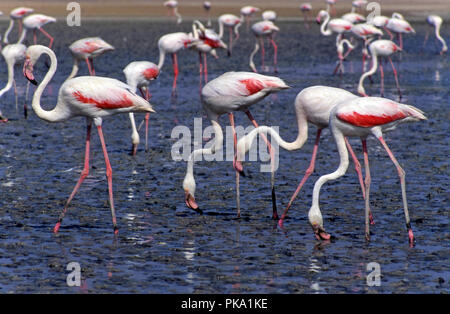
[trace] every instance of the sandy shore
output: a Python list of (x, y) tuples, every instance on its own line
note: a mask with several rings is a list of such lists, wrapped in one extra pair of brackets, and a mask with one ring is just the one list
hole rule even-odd
[[(168, 18), (168, 10), (163, 5), (164, 0), (135, 0), (131, 1), (105, 0), (92, 0), (88, 1), (76, 1), (81, 4), (82, 18), (98, 18), (140, 17), (163, 18)], [(224, 13), (239, 15), (240, 8), (244, 5), (255, 5), (263, 10), (270, 9), (276, 11), (280, 19), (302, 18), (299, 6), (303, 1), (293, 0), (247, 0), (243, 1), (233, 0), (212, 1), (211, 17), (215, 18)], [(417, 0), (399, 0), (391, 1), (379, 1), (383, 15), (389, 15), (394, 11), (399, 11), (412, 20), (421, 20), (425, 16), (432, 13), (441, 15), (445, 19), (450, 17), (450, 0), (444, 0), (423, 1)], [(21, 1), (1, 0), (0, 9), (4, 14), (3, 19), (7, 18), (10, 11), (17, 6), (26, 6), (34, 8), (36, 12), (42, 13), (62, 18), (70, 12), (66, 10), (67, 1), (52, 0), (40, 1)], [(179, 11), (185, 19), (191, 19), (207, 16), (202, 6), (203, 0), (179, 0)], [(349, 12), (351, 7), (351, 0), (339, 0), (336, 6), (337, 15)], [(313, 5), (313, 15), (320, 9), (325, 8), (324, 0), (307, 1)]]

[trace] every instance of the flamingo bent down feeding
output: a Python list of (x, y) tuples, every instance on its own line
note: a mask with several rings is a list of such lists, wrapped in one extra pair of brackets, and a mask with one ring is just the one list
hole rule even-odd
[[(233, 132), (235, 157), (233, 163), (236, 170), (237, 216), (240, 217), (239, 182), (239, 173), (242, 172), (242, 166), (240, 162), (236, 161), (236, 152), (237, 138), (235, 128), (233, 111), (244, 111), (252, 122), (255, 127), (259, 127), (249, 110), (250, 106), (258, 102), (270, 94), (289, 88), (282, 80), (276, 77), (263, 75), (249, 72), (227, 72), (206, 84), (202, 90), (202, 100), (203, 106), (214, 129), (215, 137), (209, 147), (195, 150), (190, 154), (187, 165), (187, 171), (183, 183), (183, 188), (185, 192), (185, 201), (187, 206), (192, 209), (201, 212), (194, 199), (196, 185), (193, 172), (194, 164), (197, 155), (209, 155), (213, 154), (223, 146), (223, 134), (222, 129), (219, 123), (219, 117), (224, 114), (228, 114)], [(277, 218), (275, 195), (273, 180), (272, 181), (273, 218)], [(264, 138), (269, 148), (271, 150), (270, 145), (265, 137)], [(271, 152), (271, 158), (273, 161), (273, 156)]]
[[(157, 65), (151, 62), (147, 61), (135, 61), (130, 63), (125, 67), (123, 71), (126, 77), (127, 84), (132, 87), (132, 91), (135, 92), (138, 88), (142, 96), (148, 101), (150, 100), (151, 96), (148, 89), (150, 82), (157, 78), (159, 74), (159, 69)], [(134, 113), (130, 111), (129, 115), (132, 129), (132, 146), (131, 155), (136, 155), (138, 145), (140, 141), (139, 134), (135, 124)], [(148, 125), (150, 114), (148, 111), (145, 116), (145, 150), (148, 151)]]
[(258, 72), (252, 59), (259, 49), (258, 40), (261, 46), (261, 57), (262, 69), (265, 70), (264, 58), (265, 58), (264, 38), (268, 38), (274, 49), (274, 72), (277, 73), (277, 52), (278, 48), (273, 38), (275, 33), (279, 31), (279, 28), (271, 21), (266, 20), (262, 21), (256, 23), (252, 25), (252, 31), (256, 37), (255, 46), (250, 56), (250, 64), (249, 62), (250, 67), (254, 72)]
[(61, 122), (77, 116), (86, 116), (87, 128), (84, 168), (76, 185), (66, 203), (53, 230), (57, 233), (71, 201), (89, 172), (90, 139), (92, 122), (96, 125), (101, 143), (106, 165), (106, 174), (108, 183), (109, 197), (114, 233), (118, 233), (113, 197), (112, 180), (112, 171), (106, 148), (102, 130), (102, 118), (113, 114), (135, 112), (154, 112), (149, 102), (134, 93), (129, 85), (115, 79), (93, 76), (82, 76), (65, 81), (59, 90), (57, 104), (51, 111), (43, 109), (40, 102), (42, 93), (56, 72), (57, 62), (56, 56), (52, 50), (44, 46), (38, 45), (28, 46), (23, 72), (27, 79), (34, 84), (36, 84), (33, 73), (33, 67), (42, 54), (49, 55), (51, 63), (50, 67), (42, 82), (37, 87), (32, 100), (32, 107), (39, 118), (49, 122)]
[(324, 183), (330, 180), (334, 180), (344, 175), (348, 167), (348, 152), (345, 143), (345, 137), (349, 136), (361, 138), (364, 156), (365, 170), (365, 236), (368, 241), (370, 239), (369, 222), (369, 195), (371, 178), (369, 166), (366, 139), (369, 135), (373, 135), (378, 139), (397, 169), (400, 180), (406, 225), (408, 232), (409, 242), (412, 247), (414, 239), (410, 221), (406, 197), (405, 178), (405, 173), (392, 153), (386, 143), (383, 137), (383, 132), (393, 130), (398, 124), (409, 121), (417, 121), (426, 119), (422, 111), (412, 106), (399, 103), (385, 98), (373, 97), (361, 97), (342, 102), (333, 108), (330, 115), (330, 128), (336, 142), (340, 159), (338, 169), (332, 173), (320, 177), (316, 182), (314, 186), (313, 193), (312, 204), (308, 214), (309, 221), (313, 229), (317, 239), (330, 240), (330, 235), (324, 231), (322, 215), (319, 206), (319, 198), (320, 190)]
[(23, 24), (22, 20), (25, 16), (34, 12), (34, 9), (25, 7), (20, 7), (13, 9), (10, 13), (10, 23), (6, 31), (3, 39), (3, 43), (5, 44), (9, 44), (9, 36), (14, 26), (15, 19), (16, 21), (17, 19), (19, 25), (19, 29), (18, 31), (19, 37), (20, 37), (22, 30)]

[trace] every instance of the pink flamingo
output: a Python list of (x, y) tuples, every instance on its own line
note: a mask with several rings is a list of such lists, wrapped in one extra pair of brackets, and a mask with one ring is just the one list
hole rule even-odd
[[(392, 32), (396, 33), (398, 38), (400, 48), (403, 49), (403, 45), (402, 34), (405, 33), (411, 33), (415, 34), (415, 31), (410, 24), (410, 23), (405, 20), (401, 14), (397, 13), (393, 13), (392, 18), (389, 19), (387, 25), (386, 23), (386, 28), (390, 30)], [(392, 34), (391, 33), (391, 37), (390, 40), (394, 39)]]
[[(316, 138), (310, 164), (298, 186), (291, 198), (284, 212), (279, 221), (279, 225), (282, 226), (287, 213), (301, 189), (306, 182), (310, 175), (314, 172), (316, 156), (318, 151), (320, 137), (323, 129), (328, 127), (330, 112), (339, 103), (359, 97), (343, 89), (324, 86), (312, 86), (302, 90), (296, 97), (294, 105), (296, 114), (298, 133), (297, 138), (292, 142), (287, 142), (281, 138), (279, 134), (271, 128), (266, 126), (261, 126), (253, 130), (239, 140), (237, 147), (237, 160), (242, 161), (246, 153), (249, 149), (257, 134), (261, 134), (270, 133), (272, 141), (275, 141), (283, 148), (290, 151), (302, 148), (308, 137), (308, 123), (312, 123), (317, 127)], [(363, 196), (365, 199), (365, 191), (361, 169), (361, 166), (348, 141), (346, 139), (346, 144), (352, 156), (361, 187)], [(370, 213), (371, 224), (373, 224), (373, 219)]]
[(227, 45), (221, 40), (219, 36), (214, 30), (210, 29), (206, 29), (200, 21), (196, 20), (193, 23), (193, 35), (195, 39), (187, 47), (197, 50), (199, 54), (199, 62), (200, 84), (200, 89), (202, 85), (202, 79), (203, 77), (206, 84), (208, 81), (207, 74), (207, 53), (211, 53), (216, 60), (218, 57), (216, 50), (218, 48), (227, 49)]
[(50, 67), (43, 80), (36, 89), (32, 102), (32, 107), (39, 118), (49, 122), (61, 122), (77, 116), (86, 116), (87, 128), (85, 159), (84, 168), (76, 185), (66, 203), (53, 230), (57, 233), (71, 201), (89, 172), (89, 161), (90, 139), (92, 121), (96, 125), (101, 143), (105, 160), (109, 194), (109, 200), (113, 223), (114, 233), (118, 233), (113, 197), (112, 180), (112, 172), (102, 131), (102, 118), (113, 114), (133, 112), (155, 112), (147, 101), (133, 93), (130, 86), (118, 80), (104, 77), (90, 76), (77, 77), (67, 81), (61, 86), (56, 106), (51, 110), (46, 110), (41, 107), (40, 99), (43, 92), (56, 71), (57, 61), (55, 54), (51, 49), (40, 45), (34, 45), (27, 48), (23, 72), (29, 81), (36, 85), (33, 72), (33, 67), (42, 54), (48, 55), (51, 62)]
[[(14, 86), (15, 99), (16, 103), (16, 111), (18, 108), (18, 94), (16, 84), (14, 77), (14, 66), (22, 63), (25, 58), (26, 45), (21, 44), (9, 44), (3, 48), (1, 52), (4, 58), (7, 65), (8, 71), (8, 80), (6, 86), (0, 90), (0, 98)], [(7, 122), (8, 119), (4, 117), (0, 110), (0, 121)], [(26, 118), (27, 116), (26, 104), (24, 107), (24, 114)]]
[[(391, 38), (393, 38), (393, 35), (386, 27), (389, 21), (389, 18), (385, 16), (379, 15), (377, 15), (367, 21), (367, 23), (368, 23), (382, 29), (386, 31), (390, 37)], [(382, 39), (380, 35), (378, 39)]]
[[(230, 14), (223, 14), (218, 18), (219, 28), (219, 38), (223, 39), (224, 31), (224, 27), (228, 27), (229, 31), (228, 56), (231, 56), (233, 43), (234, 42), (239, 39), (239, 32), (238, 30), (242, 23), (242, 19), (234, 15)], [(233, 31), (235, 35), (235, 36), (234, 40), (233, 38)]]
[[(440, 53), (442, 56), (448, 49), (447, 44), (443, 38), (440, 34), (440, 29), (443, 21), (441, 17), (437, 15), (429, 15), (426, 20), (429, 25), (435, 28), (435, 35), (437, 40), (441, 42), (442, 46)], [(423, 46), (425, 46), (429, 36), (429, 31), (427, 30)]]
[[(360, 78), (358, 88), (358, 93), (363, 96), (367, 96), (367, 95), (363, 86), (363, 83), (366, 77), (372, 75), (376, 72), (378, 64), (378, 56), (383, 57), (387, 57), (392, 67), (396, 83), (397, 88), (399, 95), (400, 100), (402, 96), (399, 85), (397, 72), (391, 59), (390, 55), (398, 51), (401, 51), (401, 48), (391, 41), (381, 39), (383, 40), (377, 40), (373, 42), (369, 45), (369, 50), (371, 55), (372, 61), (372, 66), (370, 70), (364, 73)], [(384, 90), (384, 73), (381, 61), (380, 63), (380, 69), (381, 81), (380, 94), (383, 98)]]
[(304, 16), (304, 25), (306, 29), (309, 29), (310, 27), (309, 22), (310, 16), (311, 18), (312, 5), (309, 3), (304, 3), (300, 5), (300, 9)]
[(367, 51), (368, 45), (372, 39), (376, 36), (382, 37), (383, 33), (383, 32), (372, 24), (364, 23), (360, 23), (362, 24), (357, 24), (352, 27), (352, 33), (363, 40), (362, 59), (362, 71), (365, 72), (365, 70), (366, 58), (369, 56)]
[(169, 9), (170, 14), (177, 17), (177, 24), (179, 24), (182, 22), (182, 18), (180, 13), (178, 11), (178, 1), (172, 0), (168, 0), (170, 1), (165, 1), (163, 5)]
[(253, 14), (260, 11), (260, 9), (256, 7), (252, 6), (245, 6), (241, 8), (240, 13), (242, 18), (245, 19), (247, 27), (247, 32), (250, 26), (251, 16), (252, 18)]
[(275, 21), (277, 17), (277, 13), (275, 11), (271, 10), (267, 10), (263, 12), (262, 13), (262, 19), (265, 20), (274, 22)]
[(365, 11), (365, 6), (367, 5), (367, 1), (365, 0), (356, 0), (352, 2), (352, 7), (351, 12), (356, 14), (359, 9), (363, 14)]
[(22, 31), (22, 24), (23, 24), (22, 20), (25, 16), (34, 12), (34, 9), (25, 7), (20, 7), (13, 9), (10, 13), (10, 23), (4, 35), (3, 42), (5, 44), (9, 44), (9, 38), (8, 40), (9, 35), (13, 29), (15, 20), (19, 21), (18, 22), (19, 28), (18, 33), (20, 37), (20, 35)]
[(258, 40), (261, 45), (261, 53), (262, 68), (265, 69), (264, 60), (265, 55), (264, 42), (264, 37), (268, 39), (272, 45), (274, 49), (274, 72), (277, 73), (277, 52), (278, 48), (273, 38), (274, 34), (280, 30), (272, 21), (261, 21), (256, 23), (252, 25), (252, 30), (256, 38), (255, 47), (250, 56), (250, 61), (249, 65), (254, 72), (258, 72), (252, 59), (259, 49)]
[[(185, 202), (188, 207), (198, 212), (201, 212), (194, 198), (196, 185), (193, 173), (194, 162), (197, 155), (210, 155), (223, 147), (223, 134), (222, 129), (219, 123), (219, 117), (224, 114), (228, 114), (233, 132), (235, 153), (236, 153), (237, 138), (235, 130), (234, 118), (233, 111), (244, 111), (255, 127), (259, 127), (249, 110), (250, 106), (258, 102), (270, 94), (289, 88), (282, 80), (276, 77), (269, 76), (248, 72), (227, 72), (206, 84), (202, 90), (202, 98), (203, 106), (216, 134), (211, 147), (194, 150), (189, 156), (186, 175), (183, 182), (183, 188), (185, 192)], [(236, 160), (236, 154), (233, 164), (236, 171), (237, 214), (240, 218), (239, 181), (239, 172), (242, 172), (242, 166), (240, 162)], [(277, 218), (274, 186), (272, 182), (273, 218)], [(268, 146), (270, 151), (270, 145), (264, 137)]]
[(188, 47), (188, 45), (194, 40), (193, 35), (182, 32), (175, 33), (171, 33), (164, 35), (159, 39), (158, 43), (159, 53), (159, 57), (158, 68), (161, 70), (164, 63), (166, 54), (172, 54), (172, 60), (174, 77), (172, 87), (172, 96), (176, 96), (177, 77), (179, 73), (177, 53), (181, 50)]
[[(145, 100), (149, 101), (151, 97), (148, 88), (150, 82), (157, 78), (159, 74), (159, 69), (157, 65), (151, 62), (147, 61), (135, 61), (130, 63), (125, 67), (123, 71), (126, 77), (127, 84), (132, 87), (132, 91), (134, 92), (138, 89)], [(130, 111), (129, 115), (132, 129), (132, 148), (131, 153), (134, 157), (137, 152), (137, 148), (140, 141), (139, 134), (137, 130), (134, 117), (134, 113)], [(145, 151), (148, 151), (148, 131), (150, 112), (147, 112), (145, 116)]]
[(37, 42), (36, 31), (38, 30), (46, 36), (50, 41), (48, 47), (51, 48), (54, 40), (54, 38), (43, 29), (43, 26), (47, 24), (52, 22), (56, 22), (56, 18), (40, 14), (31, 14), (23, 19), (23, 24), (24, 28), (23, 29), (20, 37), (18, 43), (22, 43), (26, 36), (28, 30), (33, 30), (33, 41), (35, 45)]
[(103, 40), (99, 37), (91, 37), (87, 38), (80, 39), (72, 43), (69, 48), (74, 59), (73, 69), (71, 73), (67, 79), (75, 77), (78, 71), (78, 65), (79, 61), (85, 61), (88, 67), (90, 75), (95, 75), (95, 71), (93, 61), (93, 59), (109, 51), (113, 51), (114, 47)]
[(388, 99), (376, 97), (361, 97), (342, 102), (333, 108), (330, 115), (330, 128), (336, 142), (340, 158), (340, 162), (337, 170), (332, 173), (321, 176), (316, 182), (314, 186), (313, 193), (312, 204), (308, 214), (309, 221), (313, 229), (317, 239), (330, 240), (330, 235), (324, 231), (323, 221), (319, 205), (319, 198), (320, 190), (323, 184), (330, 180), (334, 180), (344, 175), (348, 167), (348, 153), (345, 142), (345, 137), (349, 136), (361, 138), (364, 156), (365, 170), (365, 236), (368, 241), (370, 239), (369, 222), (369, 197), (371, 177), (370, 173), (366, 140), (369, 135), (375, 136), (380, 142), (394, 164), (397, 170), (400, 180), (406, 225), (408, 232), (409, 242), (412, 247), (414, 240), (414, 236), (411, 227), (406, 197), (405, 180), (405, 173), (384, 140), (383, 136), (383, 132), (390, 131), (402, 122), (425, 120), (426, 118), (421, 110), (414, 107), (396, 102)]

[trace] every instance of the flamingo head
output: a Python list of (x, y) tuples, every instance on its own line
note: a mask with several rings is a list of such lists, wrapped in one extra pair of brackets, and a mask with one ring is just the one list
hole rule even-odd
[(37, 85), (37, 81), (35, 80), (33, 72), (34, 64), (28, 55), (27, 55), (24, 63), (23, 72), (24, 76), (34, 85)]
[(319, 24), (321, 23), (322, 19), (324, 19), (328, 14), (329, 16), (328, 12), (324, 11), (326, 10), (323, 10), (319, 11), (319, 12), (316, 18), (316, 22)]
[(186, 206), (201, 214), (202, 214), (202, 212), (199, 208), (199, 207), (195, 201), (194, 192), (195, 194), (195, 189), (196, 187), (194, 178), (192, 174), (187, 174), (183, 182), (183, 187), (185, 194), (185, 200)]

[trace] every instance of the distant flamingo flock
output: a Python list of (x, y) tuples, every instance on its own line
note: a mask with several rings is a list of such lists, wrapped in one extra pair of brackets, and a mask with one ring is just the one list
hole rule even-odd
[[(149, 121), (155, 111), (150, 102), (152, 81), (163, 75), (173, 75), (171, 93), (173, 98), (178, 97), (177, 84), (181, 66), (178, 62), (178, 54), (185, 50), (198, 51), (199, 92), (203, 108), (214, 130), (214, 138), (202, 148), (193, 151), (187, 161), (187, 170), (182, 184), (185, 205), (199, 213), (203, 213), (195, 198), (196, 186), (193, 163), (201, 156), (210, 155), (223, 148), (224, 136), (218, 117), (227, 114), (233, 131), (234, 151), (233, 167), (236, 175), (236, 193), (237, 217), (241, 215), (239, 180), (244, 173), (245, 156), (258, 136), (265, 140), (272, 162), (274, 157), (271, 142), (275, 142), (282, 148), (289, 151), (300, 150), (308, 139), (308, 123), (317, 126), (316, 136), (310, 162), (280, 217), (277, 212), (274, 174), (272, 170), (271, 185), (273, 209), (272, 218), (277, 220), (279, 228), (284, 228), (284, 221), (297, 196), (314, 170), (322, 130), (328, 128), (337, 148), (336, 160), (340, 163), (335, 171), (322, 176), (315, 182), (308, 218), (316, 240), (329, 241), (331, 236), (325, 229), (319, 201), (320, 192), (326, 182), (342, 177), (349, 167), (349, 152), (354, 164), (364, 201), (365, 239), (370, 240), (370, 225), (374, 224), (370, 201), (371, 176), (367, 148), (367, 136), (374, 136), (390, 158), (398, 173), (407, 233), (410, 245), (414, 245), (415, 240), (410, 221), (405, 182), (405, 172), (384, 139), (384, 133), (392, 130), (402, 123), (426, 120), (424, 112), (418, 108), (400, 102), (402, 98), (398, 72), (391, 57), (407, 50), (403, 44), (405, 35), (417, 33), (401, 13), (395, 12), (390, 16), (365, 16), (368, 1), (352, 1), (349, 11), (341, 16), (337, 16), (336, 0), (324, 0), (321, 7), (317, 8), (316, 21), (320, 26), (314, 30), (311, 24), (314, 9), (311, 3), (298, 3), (297, 11), (307, 32), (328, 36), (336, 35), (335, 48), (338, 56), (333, 74), (344, 75), (344, 63), (357, 46), (361, 46), (362, 72), (355, 90), (358, 95), (344, 89), (328, 86), (311, 86), (297, 92), (291, 114), (295, 114), (297, 124), (291, 127), (299, 133), (293, 142), (285, 141), (274, 128), (258, 124), (248, 109), (268, 96), (280, 92), (289, 92), (291, 88), (282, 78), (266, 73), (283, 74), (283, 69), (278, 66), (279, 49), (274, 37), (283, 30), (275, 24), (279, 16), (273, 8), (267, 9), (246, 5), (238, 11), (217, 16), (217, 31), (213, 28), (214, 14), (214, 1), (203, 1), (198, 8), (198, 17), (191, 22), (183, 22), (181, 1), (160, 1), (176, 24), (174, 32), (161, 35), (157, 42), (159, 60), (134, 60), (122, 69), (126, 83), (111, 78), (96, 76), (94, 58), (107, 58), (116, 49), (100, 37), (86, 37), (75, 41), (68, 47), (73, 59), (73, 69), (61, 86), (53, 110), (44, 109), (41, 103), (41, 96), (57, 70), (57, 57), (52, 48), (56, 39), (43, 28), (48, 24), (57, 22), (54, 17), (36, 13), (33, 8), (21, 7), (13, 9), (9, 15), (10, 21), (2, 39), (2, 51), (9, 78), (0, 91), (0, 100), (10, 89), (14, 88), (16, 111), (19, 97), (14, 71), (15, 66), (20, 65), (27, 80), (37, 86), (30, 105), (38, 117), (48, 122), (62, 122), (81, 115), (86, 118), (84, 166), (79, 179), (66, 202), (53, 229), (53, 233), (58, 233), (69, 206), (89, 172), (91, 130), (93, 123), (97, 129), (105, 161), (109, 203), (114, 233), (119, 233), (113, 197), (112, 171), (102, 127), (103, 118), (120, 113), (128, 113), (131, 126), (131, 155), (137, 155), (140, 138), (134, 114), (145, 113), (145, 151), (149, 150)], [(226, 53), (231, 58), (235, 58), (233, 48), (242, 40), (254, 41), (254, 47), (247, 56), (249, 71), (231, 69), (209, 81), (207, 57), (211, 54), (216, 61), (221, 53)], [(383, 58), (389, 61), (395, 80), (398, 96), (398, 102), (385, 97)], [(440, 33), (443, 20), (439, 15), (429, 15), (426, 19), (440, 45), (439, 54), (444, 55), (448, 49), (444, 38)], [(234, 114), (239, 111), (244, 112), (255, 128), (241, 138), (237, 137)], [(369, 96), (364, 85), (365, 79), (371, 79), (378, 69), (380, 73), (380, 97)], [(51, 61), (40, 84), (35, 78), (35, 66), (43, 54)], [(353, 136), (361, 140), (364, 162), (364, 172), (349, 142)], [(272, 46), (273, 58), (272, 67), (267, 66), (265, 41)], [(76, 76), (81, 63), (87, 65), (89, 76)], [(171, 57), (172, 68), (171, 72), (162, 72), (166, 57)], [(38, 45), (38, 34), (45, 35), (46, 45)], [(27, 33), (32, 33), (33, 45), (26, 47)], [(8, 120), (0, 111), (0, 120), (4, 123), (15, 123)], [(247, 31), (246, 38), (238, 31), (242, 24)], [(260, 66), (253, 60), (261, 49)], [(423, 45), (424, 49), (429, 39), (429, 28)], [(24, 105), (24, 117), (28, 117), (26, 99)], [(390, 39), (383, 38), (385, 32)]]

